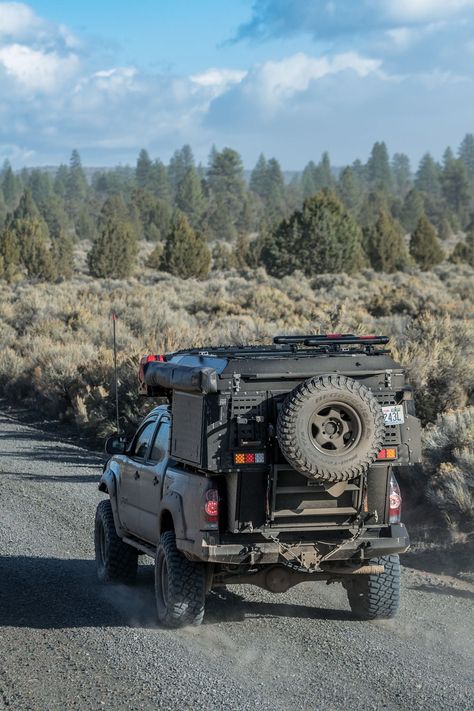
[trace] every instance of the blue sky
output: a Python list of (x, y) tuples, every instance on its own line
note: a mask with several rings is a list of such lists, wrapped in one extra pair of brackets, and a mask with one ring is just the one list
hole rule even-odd
[(465, 133), (474, 131), (474, 0), (205, 0), (80, 1), (35, 0), (28, 3), (0, 1), (0, 161), (7, 157), (16, 167), (66, 162), (73, 146), (78, 148), (86, 165), (133, 163), (141, 146), (167, 161), (175, 148), (190, 142), (198, 160), (205, 162), (212, 144), (233, 146), (242, 153), (245, 165), (252, 168), (260, 152), (277, 157), (286, 169), (298, 169), (328, 149), (335, 165), (350, 163), (357, 157), (365, 159), (375, 140), (386, 140), (391, 152), (406, 151), (415, 163), (427, 149), (438, 158), (448, 143), (456, 148)]

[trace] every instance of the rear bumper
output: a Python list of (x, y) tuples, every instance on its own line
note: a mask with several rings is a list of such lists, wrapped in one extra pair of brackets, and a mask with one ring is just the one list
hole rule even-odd
[[(325, 567), (332, 562), (349, 561), (357, 563), (390, 554), (404, 553), (410, 545), (407, 530), (403, 524), (395, 524), (381, 529), (367, 529), (357, 537), (335, 542), (326, 542), (323, 546), (317, 541), (307, 541), (294, 545), (300, 550), (317, 551), (318, 555), (324, 556)], [(282, 562), (282, 548), (278, 542), (261, 537), (257, 539), (247, 535), (243, 541), (221, 543), (215, 534), (204, 532), (201, 541), (176, 540), (178, 547), (190, 558), (211, 563), (216, 563), (241, 565), (274, 564)]]

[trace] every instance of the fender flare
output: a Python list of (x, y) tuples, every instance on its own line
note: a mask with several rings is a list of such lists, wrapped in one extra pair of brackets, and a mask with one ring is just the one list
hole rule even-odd
[(110, 499), (114, 522), (118, 537), (122, 537), (126, 534), (125, 530), (121, 524), (118, 510), (117, 497), (117, 483), (115, 474), (110, 468), (105, 468), (100, 478), (99, 485), (98, 484), (99, 491), (107, 493)]
[(186, 528), (184, 519), (183, 504), (181, 494), (172, 491), (166, 494), (166, 495), (162, 500), (160, 510), (160, 536), (161, 534), (161, 521), (164, 512), (169, 512), (173, 521), (175, 533), (177, 539), (186, 539)]

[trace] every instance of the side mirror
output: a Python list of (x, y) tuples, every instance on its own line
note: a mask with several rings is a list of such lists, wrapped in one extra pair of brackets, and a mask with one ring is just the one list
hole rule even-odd
[(106, 439), (105, 444), (105, 452), (111, 455), (120, 454), (124, 454), (127, 447), (127, 443), (124, 437), (117, 435), (111, 435)]

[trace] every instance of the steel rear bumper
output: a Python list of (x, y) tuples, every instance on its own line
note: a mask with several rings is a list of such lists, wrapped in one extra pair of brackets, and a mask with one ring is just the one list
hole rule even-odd
[[(299, 550), (317, 550), (318, 554), (323, 555), (325, 564), (338, 561), (362, 562), (385, 555), (403, 553), (408, 549), (410, 544), (407, 530), (403, 524), (394, 524), (380, 529), (368, 529), (358, 536), (342, 541), (321, 545), (317, 542), (307, 542), (295, 544)], [(241, 541), (220, 543), (217, 535), (203, 532), (201, 541), (176, 540), (178, 547), (191, 559), (214, 563), (242, 565), (271, 564), (282, 562), (282, 547), (277, 541), (260, 538), (256, 539), (249, 536)]]

